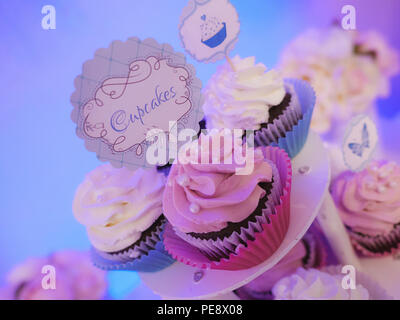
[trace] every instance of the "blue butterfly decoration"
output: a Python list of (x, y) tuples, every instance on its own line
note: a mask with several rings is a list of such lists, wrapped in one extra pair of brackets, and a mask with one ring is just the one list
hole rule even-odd
[(362, 157), (363, 153), (365, 148), (369, 148), (369, 136), (366, 124), (364, 124), (362, 132), (362, 139), (361, 143), (349, 143), (348, 146), (354, 154), (360, 157)]

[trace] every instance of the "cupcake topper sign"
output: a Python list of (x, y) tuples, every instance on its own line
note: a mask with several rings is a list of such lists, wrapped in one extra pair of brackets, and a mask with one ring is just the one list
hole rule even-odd
[(233, 48), (238, 39), (240, 25), (237, 12), (233, 6), (228, 0), (190, 0), (186, 7), (183, 9), (179, 26), (179, 30), (182, 43), (187, 52), (195, 59), (200, 62), (214, 62), (220, 59), (225, 59)]
[(352, 119), (346, 131), (346, 134), (343, 142), (342, 149), (344, 162), (349, 169), (353, 171), (360, 171), (368, 164), (374, 153), (378, 140), (378, 136), (376, 127), (373, 121), (367, 115), (361, 115)]
[[(88, 150), (96, 152), (99, 159), (103, 161), (108, 161), (116, 167), (122, 166), (135, 168), (139, 166), (147, 166), (146, 148), (157, 140), (149, 142), (148, 135), (149, 130), (154, 129), (160, 130), (168, 136), (173, 129), (176, 135), (179, 129), (189, 128), (198, 131), (202, 115), (199, 109), (201, 104), (201, 81), (195, 77), (195, 70), (193, 66), (186, 63), (185, 55), (174, 52), (172, 47), (167, 44), (159, 44), (153, 39), (148, 39), (141, 41), (137, 38), (130, 38), (125, 42), (115, 41), (107, 48), (97, 50), (93, 59), (84, 63), (82, 74), (75, 79), (75, 91), (70, 98), (74, 108), (70, 118), (77, 124), (77, 135), (85, 140), (85, 145)], [(174, 129), (170, 126), (174, 122)]]

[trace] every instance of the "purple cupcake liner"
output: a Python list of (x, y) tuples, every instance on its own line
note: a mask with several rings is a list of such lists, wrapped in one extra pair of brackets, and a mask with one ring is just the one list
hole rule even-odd
[(165, 223), (160, 226), (150, 235), (138, 245), (118, 253), (113, 254), (99, 251), (92, 247), (91, 250), (91, 256), (93, 264), (98, 268), (109, 271), (114, 270), (127, 270), (143, 272), (155, 272), (165, 268), (172, 264), (175, 260), (171, 257), (165, 249), (162, 240)]
[(263, 292), (259, 292), (253, 291), (248, 290), (243, 287), (241, 287), (234, 291), (234, 293), (238, 296), (240, 300), (272, 300), (275, 298), (274, 297), (271, 290)]
[(309, 245), (309, 253), (310, 255), (308, 259), (304, 264), (304, 269), (311, 268), (319, 268), (324, 267), (327, 263), (327, 249), (323, 234), (321, 232), (315, 222), (314, 222), (309, 229), (302, 239), (306, 246)]
[(302, 240), (301, 240), (305, 246), (307, 251), (307, 255), (303, 260), (303, 267), (306, 269), (315, 267), (318, 263), (317, 244), (313, 234), (309, 233), (305, 235), (304, 236)]
[(350, 235), (351, 240), (354, 246), (358, 252), (365, 256), (375, 257), (392, 255), (400, 251), (400, 224), (397, 224), (391, 232), (386, 235), (382, 235), (372, 236), (362, 234), (349, 230), (348, 231)]
[(218, 261), (220, 258), (227, 257), (231, 254), (236, 252), (238, 244), (245, 243), (250, 239), (255, 239), (255, 234), (262, 231), (262, 225), (270, 221), (269, 217), (275, 213), (275, 207), (279, 204), (283, 189), (278, 171), (273, 162), (269, 160), (264, 160), (271, 165), (273, 176), (273, 181), (271, 191), (265, 204), (266, 208), (262, 210), (261, 214), (257, 215), (255, 218), (256, 221), (249, 221), (247, 228), (242, 226), (239, 231), (235, 231), (229, 236), (222, 239), (218, 238), (216, 240), (210, 239), (202, 239), (196, 238), (175, 228), (173, 229), (177, 235), (192, 245), (198, 248), (207, 256), (211, 259)]
[[(292, 92), (291, 102), (289, 106), (282, 115), (275, 119), (273, 123), (268, 125), (267, 128), (263, 128), (255, 132), (255, 146), (266, 146), (270, 145), (279, 147), (287, 152), (290, 158), (294, 158), (302, 149), (307, 139), (313, 111), (315, 104), (316, 98), (314, 90), (306, 81), (297, 79), (285, 79), (285, 86), (290, 93), (292, 87), (295, 93), (294, 95)], [(297, 103), (301, 109), (301, 113), (299, 113)]]
[(285, 88), (286, 92), (290, 94), (290, 100), (288, 105), (283, 111), (277, 118), (273, 120), (273, 123), (269, 123), (261, 129), (264, 134), (259, 136), (263, 145), (270, 145), (274, 143), (278, 143), (279, 138), (285, 136), (287, 132), (291, 131), (298, 122), (302, 117), (302, 110), (298, 99), (297, 94), (292, 84), (288, 83), (285, 83)]

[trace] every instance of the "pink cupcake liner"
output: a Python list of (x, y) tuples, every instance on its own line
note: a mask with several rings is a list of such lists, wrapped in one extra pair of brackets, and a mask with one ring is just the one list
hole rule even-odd
[[(268, 216), (268, 220), (260, 224), (261, 230), (257, 229), (253, 225), (250, 229), (245, 242), (247, 246), (240, 242), (235, 243), (236, 248), (234, 253), (229, 253), (228, 258), (222, 258), (218, 261), (212, 261), (205, 256), (199, 249), (180, 238), (174, 231), (171, 225), (167, 224), (164, 235), (164, 244), (166, 249), (171, 255), (176, 260), (191, 266), (204, 269), (235, 270), (247, 269), (261, 263), (270, 257), (280, 246), (288, 230), (290, 215), (290, 196), (292, 177), (292, 169), (290, 159), (284, 150), (274, 147), (261, 147), (264, 158), (273, 162), (278, 170), (282, 183), (278, 204), (274, 205), (267, 202), (265, 207), (273, 209)], [(255, 240), (248, 240), (252, 238)]]
[(351, 241), (356, 250), (363, 256), (372, 257), (379, 257), (390, 256), (395, 254), (400, 251), (400, 225), (397, 225), (389, 234), (385, 235), (374, 236), (374, 237), (362, 235), (351, 231), (349, 231)]

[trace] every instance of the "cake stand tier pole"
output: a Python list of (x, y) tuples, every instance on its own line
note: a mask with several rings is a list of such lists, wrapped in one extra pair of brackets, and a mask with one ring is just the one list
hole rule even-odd
[(348, 265), (353, 265), (357, 270), (361, 270), (361, 265), (359, 260), (355, 253), (344, 225), (338, 213), (332, 198), (329, 192), (327, 191), (318, 215), (317, 219), (337, 258), (341, 264)]

